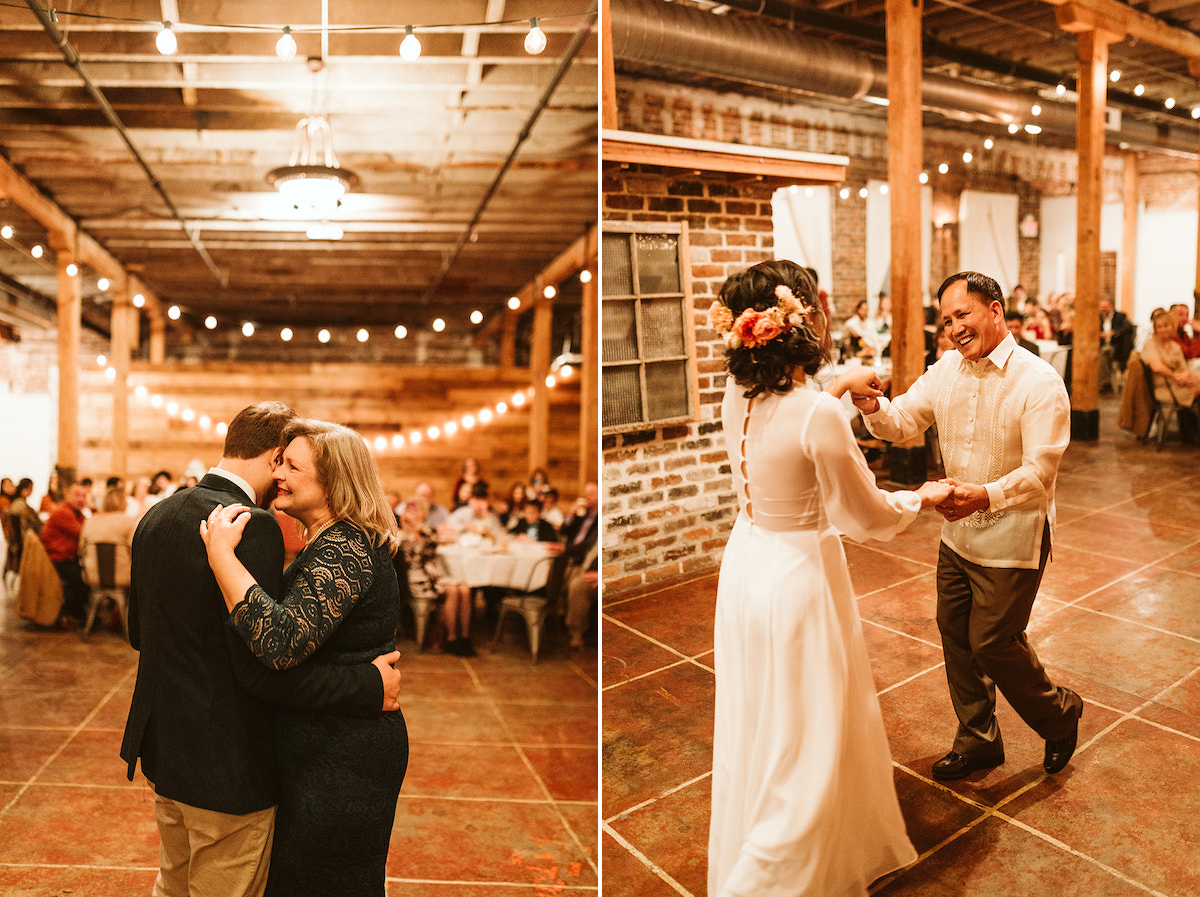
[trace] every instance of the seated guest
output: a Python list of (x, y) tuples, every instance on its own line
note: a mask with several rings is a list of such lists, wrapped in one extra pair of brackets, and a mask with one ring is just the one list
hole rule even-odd
[(56, 469), (50, 473), (47, 488), (47, 492), (40, 500), (38, 511), (39, 515), (47, 515), (53, 511), (63, 501), (64, 495), (59, 485), (59, 477)]
[(151, 481), (149, 477), (141, 476), (135, 482), (126, 503), (126, 513), (136, 519), (140, 518), (150, 506), (151, 502), (150, 497)]
[(1026, 333), (1034, 340), (1050, 340), (1054, 338), (1055, 330), (1045, 309), (1036, 306), (1026, 323)]
[(448, 509), (436, 502), (432, 486), (427, 481), (418, 484), (414, 491), (414, 498), (423, 503), (427, 510), (426, 525), (436, 531), (445, 523), (449, 515)]
[(587, 552), (586, 541), (598, 535), (598, 485), (595, 481), (586, 483), (584, 495), (579, 497), (574, 504), (572, 514), (563, 525), (561, 532), (561, 537), (565, 552), (577, 564)]
[(29, 478), (23, 478), (19, 480), (9, 508), (10, 519), (19, 518), (21, 534), (31, 529), (36, 533), (40, 534), (43, 526), (41, 517), (29, 502), (33, 489), (33, 481)]
[(82, 579), (79, 557), (80, 538), (88, 496), (87, 489), (79, 482), (70, 486), (63, 500), (50, 515), (42, 529), (41, 540), (53, 565), (63, 584), (63, 607), (59, 623), (62, 628), (77, 628), (83, 621), (86, 604), (87, 588)]
[(1114, 365), (1123, 373), (1134, 344), (1135, 327), (1122, 312), (1116, 311), (1111, 300), (1103, 298), (1098, 301), (1098, 308), (1100, 316), (1100, 350), (1099, 383), (1101, 392), (1111, 390)]
[[(509, 495), (502, 505), (497, 507), (497, 515), (506, 530), (510, 530), (522, 521), (522, 510), (527, 498), (527, 492), (524, 484), (519, 482), (512, 485)], [(533, 497), (531, 493), (528, 497)]]
[(1160, 403), (1167, 405), (1174, 403), (1180, 404), (1179, 425), (1184, 441), (1193, 442), (1197, 437), (1197, 424), (1191, 408), (1200, 389), (1198, 378), (1190, 372), (1181, 347), (1176, 337), (1176, 318), (1169, 311), (1158, 311), (1152, 319), (1153, 332), (1141, 350), (1142, 361), (1154, 371), (1155, 397)]
[(453, 500), (451, 513), (463, 507), (467, 506), (470, 500), (473, 484), (467, 481), (460, 479), (457, 484), (453, 493)]
[(542, 497), (542, 519), (548, 522), (555, 528), (556, 532), (560, 530), (564, 522), (563, 511), (558, 507), (559, 495), (558, 490), (552, 487), (545, 491)]
[(554, 527), (548, 522), (542, 519), (542, 510), (541, 503), (535, 499), (531, 499), (524, 502), (521, 508), (520, 515), (508, 528), (508, 534), (519, 540), (530, 540), (540, 542), (558, 542), (558, 537)]
[[(461, 506), (458, 501), (463, 486), (471, 487), (481, 480), (479, 461), (472, 457), (465, 457), (462, 463), (461, 473), (452, 490), (452, 494), (455, 498), (455, 509)], [(462, 501), (462, 505), (469, 501), (469, 491)]]
[(591, 608), (598, 595), (598, 542), (592, 537), (588, 551), (577, 565), (571, 565), (567, 572), (565, 581), (567, 600), (566, 620), (569, 638), (568, 647), (573, 650), (583, 647), (583, 634), (587, 627)]
[(1200, 322), (1191, 319), (1188, 307), (1184, 304), (1176, 304), (1171, 307), (1176, 326), (1176, 338), (1180, 344), (1185, 360), (1200, 357)]
[(562, 529), (564, 552), (570, 559), (565, 575), (567, 602), (566, 622), (569, 636), (569, 648), (576, 649), (582, 647), (596, 578), (599, 527), (598, 516), (598, 485), (590, 481), (585, 488), (585, 493), (576, 503), (574, 512)]
[(1025, 349), (1035, 355), (1040, 357), (1040, 350), (1036, 343), (1026, 338), (1023, 334), (1023, 316), (1019, 311), (1011, 310), (1005, 313), (1005, 322), (1008, 329), (1020, 347)]
[(475, 656), (476, 652), (469, 637), (470, 622), (472, 611), (471, 590), (465, 585), (449, 578), (437, 553), (437, 538), (427, 522), (427, 510), (421, 501), (415, 500), (402, 506), (400, 516), (400, 549), (405, 561), (409, 590), (414, 599), (433, 601), (441, 599), (447, 640), (444, 647), (448, 653), (458, 656)]
[(457, 535), (470, 533), (497, 538), (506, 531), (497, 516), (489, 509), (489, 491), (486, 483), (478, 482), (472, 488), (468, 503), (452, 512), (447, 521), (447, 526)]
[(81, 529), (79, 543), (79, 556), (83, 566), (83, 577), (86, 584), (99, 587), (101, 580), (97, 553), (91, 547), (102, 542), (116, 545), (114, 573), (114, 585), (127, 587), (130, 582), (130, 556), (132, 540), (137, 521), (125, 512), (126, 497), (119, 479), (117, 484), (106, 489), (99, 512), (93, 514), (84, 521)]
[(540, 499), (550, 487), (547, 471), (540, 467), (533, 470), (530, 475), (530, 481), (526, 491), (527, 497)]

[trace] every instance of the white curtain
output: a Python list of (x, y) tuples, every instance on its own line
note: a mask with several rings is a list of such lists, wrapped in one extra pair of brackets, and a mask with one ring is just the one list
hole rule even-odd
[(802, 266), (816, 268), (820, 287), (832, 294), (832, 188), (825, 186), (790, 186), (776, 191), (772, 198), (772, 208), (776, 258), (793, 260)]
[(1150, 311), (1182, 302), (1192, 306), (1197, 260), (1197, 210), (1148, 212), (1143, 209), (1139, 216), (1134, 310), (1131, 318), (1138, 327), (1138, 344), (1150, 333)]
[[(891, 227), (890, 194), (881, 189), (887, 182), (872, 180), (868, 183), (866, 218), (866, 277), (867, 297), (871, 314), (876, 314), (879, 292), (891, 293)], [(921, 236), (921, 279), (922, 301), (928, 296), (932, 237), (932, 189), (927, 185), (921, 187), (921, 219), (919, 223)]]
[(959, 269), (979, 271), (992, 277), (998, 282), (1004, 294), (1008, 295), (1019, 281), (1018, 223), (1017, 219), (1018, 199), (1016, 195), (991, 193), (978, 191), (964, 191), (960, 197), (959, 222)]
[[(1041, 261), (1039, 275), (1041, 300), (1052, 293), (1074, 292), (1076, 283), (1077, 213), (1076, 196), (1048, 197), (1041, 201), (1040, 239)], [(1122, 260), (1119, 255), (1123, 247), (1123, 205), (1118, 202), (1102, 205), (1100, 238), (1102, 252), (1118, 252), (1117, 284), (1119, 285)]]

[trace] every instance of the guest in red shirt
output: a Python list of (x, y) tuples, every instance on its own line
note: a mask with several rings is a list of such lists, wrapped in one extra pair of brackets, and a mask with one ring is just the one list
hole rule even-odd
[(64, 628), (75, 628), (83, 621), (88, 590), (82, 579), (79, 557), (80, 534), (89, 497), (87, 487), (80, 483), (76, 483), (69, 487), (64, 500), (57, 505), (43, 526), (41, 538), (50, 559), (63, 583), (64, 596), (60, 626)]
[(1192, 319), (1187, 305), (1181, 303), (1172, 306), (1171, 310), (1175, 318), (1177, 337), (1183, 351), (1184, 358), (1189, 360), (1200, 356), (1200, 329), (1196, 326), (1200, 323)]

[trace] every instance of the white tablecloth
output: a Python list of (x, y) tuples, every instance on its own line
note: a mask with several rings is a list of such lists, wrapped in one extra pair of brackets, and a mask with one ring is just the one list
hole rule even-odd
[(1055, 340), (1037, 340), (1036, 343), (1039, 349), (1040, 357), (1052, 365), (1059, 374), (1065, 379), (1066, 367), (1070, 346), (1059, 345)]
[(509, 542), (505, 551), (497, 551), (489, 541), (477, 546), (465, 546), (459, 543), (452, 543), (439, 546), (438, 552), (451, 579), (461, 582), (472, 588), (488, 586), (534, 591), (545, 586), (551, 563), (538, 564), (539, 560), (551, 556), (542, 543)]

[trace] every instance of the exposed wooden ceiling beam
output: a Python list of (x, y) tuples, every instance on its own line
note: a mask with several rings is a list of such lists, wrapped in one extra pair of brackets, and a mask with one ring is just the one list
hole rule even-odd
[(1174, 51), (1191, 60), (1200, 59), (1200, 37), (1193, 33), (1167, 24), (1154, 16), (1139, 11), (1117, 0), (1043, 0), (1057, 7), (1057, 18), (1060, 29), (1073, 32), (1084, 30), (1100, 29), (1121, 37), (1134, 37)]

